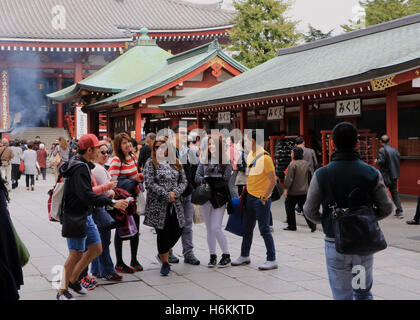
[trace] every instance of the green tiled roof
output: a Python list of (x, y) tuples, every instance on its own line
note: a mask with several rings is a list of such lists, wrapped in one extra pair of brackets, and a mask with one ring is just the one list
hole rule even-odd
[(420, 65), (420, 14), (411, 16), (354, 32), (320, 41), (311, 44), (286, 49), (279, 51), (279, 56), (257, 67), (220, 84), (193, 95), (159, 106), (164, 110), (178, 110), (197, 107), (209, 106), (225, 103), (235, 103), (256, 98), (271, 97), (322, 89), (362, 82), (394, 73), (414, 68)]
[(155, 72), (151, 73), (146, 77), (141, 77), (137, 82), (133, 84), (127, 89), (119, 93), (108, 98), (87, 106), (87, 108), (97, 107), (111, 104), (120, 103), (145, 94), (172, 82), (198, 68), (209, 61), (214, 57), (218, 56), (241, 71), (247, 71), (246, 67), (240, 64), (222, 52), (220, 46), (216, 40), (213, 42), (166, 59), (164, 64), (160, 68), (156, 68)]
[(116, 93), (125, 90), (141, 79), (147, 78), (165, 65), (166, 65), (166, 59), (173, 55), (162, 49), (156, 45), (139, 45), (132, 48), (104, 67), (90, 76), (74, 85), (54, 93), (46, 95), (54, 101), (62, 101), (70, 99), (77, 96), (81, 89), (103, 92)]

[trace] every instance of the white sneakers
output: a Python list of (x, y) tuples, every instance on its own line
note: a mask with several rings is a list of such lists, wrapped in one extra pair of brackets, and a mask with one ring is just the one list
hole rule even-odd
[(237, 260), (231, 262), (231, 265), (234, 266), (238, 266), (248, 264), (250, 264), (251, 261), (249, 257), (244, 257), (240, 256), (240, 257), (236, 259)]
[(268, 270), (277, 269), (278, 267), (278, 265), (276, 261), (266, 261), (266, 262), (257, 268), (260, 270)]

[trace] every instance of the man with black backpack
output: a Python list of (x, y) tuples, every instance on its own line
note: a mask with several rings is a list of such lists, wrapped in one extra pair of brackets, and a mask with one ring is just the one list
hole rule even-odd
[[(195, 177), (198, 166), (199, 160), (196, 155), (195, 151), (187, 146), (188, 134), (187, 127), (179, 124), (172, 128), (175, 146), (176, 148), (176, 155), (180, 160), (183, 165), (184, 170), (188, 183), (187, 187), (182, 196), (182, 202), (184, 210), (185, 224), (182, 235), (182, 245), (183, 249), (184, 263), (195, 265), (199, 265), (200, 261), (195, 256), (193, 252), (193, 231), (192, 231), (194, 211), (194, 207), (191, 201), (191, 195), (196, 186), (195, 183)], [(171, 249), (169, 260), (170, 263), (176, 263), (180, 261), (174, 256)]]
[[(350, 123), (344, 122), (335, 126), (332, 133), (336, 149), (328, 165), (316, 171), (311, 181), (303, 211), (306, 218), (317, 224), (322, 224), (325, 235), (325, 254), (330, 286), (335, 300), (362, 300), (373, 299), (371, 292), (373, 280), (372, 274), (373, 268), (373, 253), (386, 248), (386, 243), (376, 221), (391, 215), (392, 209), (392, 203), (389, 197), (381, 174), (373, 167), (361, 161), (359, 153), (355, 150), (358, 143), (358, 130)], [(321, 214), (319, 210), (321, 204), (323, 209)], [(346, 233), (349, 229), (354, 232)], [(354, 244), (349, 248), (348, 243)], [(358, 233), (358, 227), (362, 232)]]

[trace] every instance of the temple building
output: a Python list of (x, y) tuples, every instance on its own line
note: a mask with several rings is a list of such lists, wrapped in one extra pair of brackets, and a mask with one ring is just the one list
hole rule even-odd
[[(401, 193), (419, 195), (420, 188), (417, 184), (420, 172), (420, 36), (420, 13), (400, 19), (330, 38), (299, 46), (280, 50), (277, 57), (234, 78), (194, 95), (158, 106), (173, 118), (186, 117), (205, 113), (216, 119), (222, 119), (217, 127), (238, 128), (256, 128), (265, 130), (265, 140), (271, 142), (271, 150), (274, 157), (274, 142), (280, 138), (282, 130), (289, 136), (299, 135), (304, 136), (308, 145), (317, 140), (322, 147), (321, 164), (327, 164), (334, 149), (331, 137), (331, 131), (334, 125), (342, 121), (350, 121), (360, 130), (360, 149), (363, 159), (370, 164), (374, 164), (379, 146), (377, 138), (384, 134), (388, 134), (391, 140), (390, 144), (399, 150), (401, 155), (401, 172), (399, 189)], [(226, 114), (229, 121), (225, 125)]]
[(0, 102), (0, 131), (23, 126), (45, 126), (63, 128), (66, 124), (65, 115), (71, 116), (74, 112), (72, 104), (61, 103), (54, 105), (47, 99), (46, 95), (79, 82), (91, 75), (123, 54), (139, 39), (141, 28), (147, 27), (149, 31), (148, 36), (155, 41), (158, 46), (169, 54), (177, 54), (209, 43), (216, 39), (222, 44), (228, 41), (228, 32), (232, 27), (233, 12), (220, 9), (217, 3), (203, 5), (177, 0), (80, 0), (65, 1), (46, 0), (1, 0), (0, 5), (1, 18), (0, 23), (0, 90), (2, 98)]
[[(159, 105), (200, 92), (240, 74), (248, 69), (225, 54), (217, 40), (179, 54), (173, 55), (159, 47), (154, 40), (149, 37), (147, 28), (143, 28), (135, 46), (109, 64), (90, 76), (66, 88), (48, 95), (50, 99), (57, 103), (68, 103), (76, 104), (76, 126), (79, 131), (73, 135), (77, 137), (86, 132), (101, 135), (100, 126), (101, 119), (106, 119), (105, 133), (111, 137), (120, 132), (128, 132), (139, 141), (149, 131), (156, 131), (162, 128), (172, 126), (176, 119), (168, 117), (163, 110), (159, 109)], [(87, 114), (85, 131), (80, 133), (80, 123), (82, 115)], [(178, 119), (190, 122), (192, 126), (196, 118)]]

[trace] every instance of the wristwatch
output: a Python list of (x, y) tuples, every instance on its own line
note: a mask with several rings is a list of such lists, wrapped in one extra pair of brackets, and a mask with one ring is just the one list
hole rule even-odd
[(116, 200), (112, 199), (111, 198), (112, 206), (113, 206), (117, 203)]

